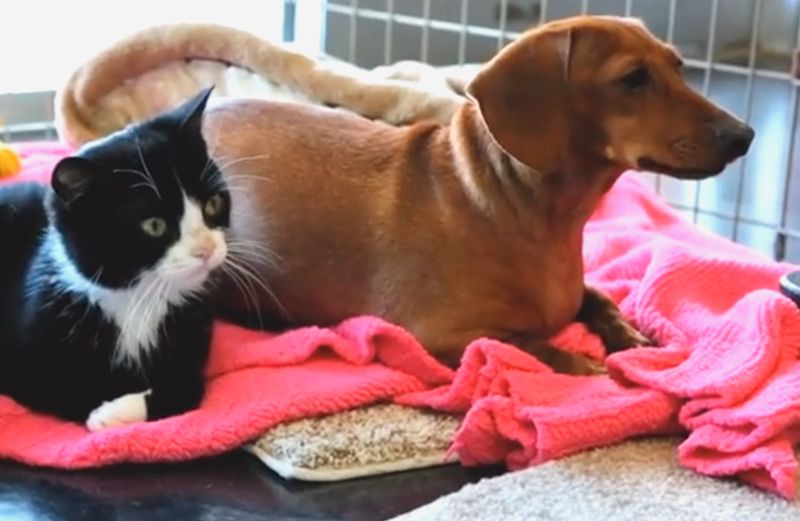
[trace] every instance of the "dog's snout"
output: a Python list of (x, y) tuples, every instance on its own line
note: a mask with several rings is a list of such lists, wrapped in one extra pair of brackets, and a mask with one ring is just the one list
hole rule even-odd
[(730, 160), (740, 157), (747, 153), (755, 135), (754, 131), (751, 127), (732, 118), (728, 118), (715, 124), (714, 129), (718, 145), (725, 155)]

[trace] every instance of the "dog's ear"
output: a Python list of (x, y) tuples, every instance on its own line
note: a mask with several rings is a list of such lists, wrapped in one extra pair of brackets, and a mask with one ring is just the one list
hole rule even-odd
[(504, 151), (532, 169), (545, 173), (557, 172), (564, 164), (569, 144), (569, 123), (568, 82), (572, 29), (563, 27), (532, 31), (505, 48), (481, 70), (466, 87), (466, 93), (477, 104), (482, 118), (493, 139)]

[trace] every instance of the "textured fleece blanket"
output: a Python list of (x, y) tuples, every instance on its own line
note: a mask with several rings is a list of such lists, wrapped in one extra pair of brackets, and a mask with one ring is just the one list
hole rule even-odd
[[(609, 193), (586, 228), (584, 250), (588, 281), (611, 295), (629, 318), (659, 346), (620, 352), (607, 359), (613, 378), (558, 375), (514, 347), (491, 340), (478, 340), (468, 347), (457, 373), (438, 365), (407, 332), (372, 317), (357, 317), (331, 329), (305, 328), (278, 335), (250, 331), (219, 322), (207, 371), (208, 390), (200, 409), (177, 417), (89, 434), (83, 427), (32, 413), (0, 396), (0, 456), (35, 464), (69, 468), (97, 466), (116, 462), (180, 460), (229, 450), (257, 436), (278, 423), (310, 415), (333, 412), (383, 400), (467, 414), (452, 446), (466, 465), (504, 461), (514, 469), (643, 434), (686, 432), (678, 454), (681, 464), (707, 475), (733, 476), (788, 497), (794, 494), (797, 463), (791, 448), (800, 437), (800, 314), (793, 303), (777, 292), (779, 278), (794, 266), (775, 263), (752, 251), (700, 231), (687, 224), (633, 174), (625, 174)], [(22, 149), (28, 178), (46, 180), (53, 161), (69, 150), (58, 145), (36, 145)], [(565, 348), (602, 356), (600, 342), (579, 325), (571, 325), (554, 340)]]

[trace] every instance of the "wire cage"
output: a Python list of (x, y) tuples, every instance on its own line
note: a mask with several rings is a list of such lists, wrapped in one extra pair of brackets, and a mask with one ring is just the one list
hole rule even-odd
[[(800, 154), (796, 154), (798, 137), (798, 80), (795, 74), (795, 51), (800, 45), (800, 0), (268, 0), (270, 8), (280, 17), (284, 41), (304, 42), (311, 51), (320, 51), (367, 68), (408, 59), (443, 65), (483, 62), (526, 29), (548, 21), (581, 13), (627, 15), (641, 18), (655, 35), (677, 46), (685, 58), (687, 79), (701, 92), (751, 124), (758, 134), (748, 155), (728, 167), (719, 177), (701, 181), (680, 181), (664, 176), (643, 174), (657, 191), (696, 225), (749, 246), (779, 260), (800, 262)], [(0, 139), (10, 140), (37, 137), (54, 137), (52, 121), (52, 92), (0, 95), (0, 115), (15, 121), (14, 112), (25, 112), (24, 123), (0, 128)]]
[(800, 160), (795, 153), (797, 145), (798, 82), (793, 73), (794, 52), (800, 41), (800, 0), (329, 0), (326, 5), (324, 44), (326, 53), (369, 67), (409, 58), (440, 65), (482, 62), (524, 30), (541, 23), (576, 14), (608, 14), (640, 17), (655, 35), (677, 46), (686, 59), (687, 77), (694, 87), (756, 128), (757, 137), (749, 154), (717, 177), (702, 181), (679, 181), (665, 176), (645, 175), (659, 193), (696, 225), (752, 247), (780, 260), (800, 261)]

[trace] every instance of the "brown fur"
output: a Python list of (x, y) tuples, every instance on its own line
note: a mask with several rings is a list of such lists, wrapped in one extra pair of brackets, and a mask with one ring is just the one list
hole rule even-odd
[[(205, 134), (234, 191), (233, 235), (275, 252), (276, 262), (253, 258), (253, 267), (272, 289), (256, 294), (261, 312), (293, 324), (332, 324), (357, 314), (377, 315), (408, 328), (438, 358), (454, 364), (469, 341), (485, 336), (512, 341), (566, 371), (585, 372), (586, 363), (552, 350), (545, 340), (576, 318), (586, 322), (613, 349), (647, 341), (624, 322), (611, 301), (583, 285), (582, 229), (599, 199), (625, 169), (638, 167), (643, 157), (672, 176), (697, 178), (716, 173), (742, 152), (716, 143), (720, 126), (753, 138), (750, 129), (690, 89), (680, 76), (678, 55), (635, 22), (605, 17), (582, 17), (545, 25), (522, 36), (486, 65), (465, 90), (473, 101), (462, 105), (448, 126), (421, 124), (400, 128), (331, 110), (257, 101), (241, 101), (218, 108), (206, 117)], [(653, 85), (632, 93), (619, 79), (639, 64), (648, 67)], [(233, 283), (223, 291), (219, 303), (229, 312), (244, 314), (249, 303)]]

